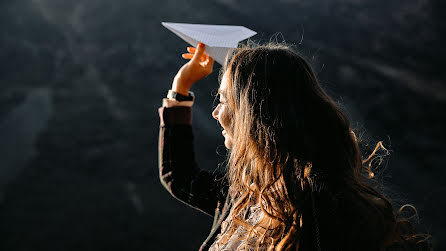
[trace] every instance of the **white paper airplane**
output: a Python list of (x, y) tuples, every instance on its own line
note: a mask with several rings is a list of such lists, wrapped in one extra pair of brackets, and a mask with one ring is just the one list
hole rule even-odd
[(173, 32), (191, 45), (197, 48), (198, 42), (204, 43), (206, 47), (205, 51), (219, 63), (223, 65), (228, 54), (235, 48), (237, 48), (239, 42), (253, 36), (258, 33), (242, 26), (222, 25), (189, 24), (187, 23), (178, 23), (162, 22), (162, 25)]

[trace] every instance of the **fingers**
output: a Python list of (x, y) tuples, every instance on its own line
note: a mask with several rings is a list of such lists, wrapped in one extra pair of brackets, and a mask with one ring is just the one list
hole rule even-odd
[[(193, 53), (184, 53), (183, 55), (182, 53), (182, 57), (185, 59), (192, 59), (194, 55)], [(206, 53), (205, 55), (202, 56), (200, 60), (201, 61), (205, 61), (207, 58), (208, 57)]]
[(193, 58), (193, 54), (189, 53), (186, 53), (182, 54), (182, 57), (185, 59), (192, 59)]
[(206, 72), (206, 76), (207, 75), (211, 73), (213, 68), (214, 60), (212, 57), (208, 56), (207, 55), (206, 60), (205, 60), (199, 63), (203, 68), (204, 72)]
[(209, 56), (208, 58), (209, 62), (208, 64), (212, 66), (214, 63), (214, 59), (213, 58)]
[[(185, 59), (193, 59), (196, 54), (202, 54), (202, 56), (200, 58), (200, 63), (204, 63), (203, 62), (207, 64), (209, 63), (213, 64), (214, 61), (212, 57), (211, 57), (206, 53), (204, 51), (205, 46), (204, 44), (200, 43), (198, 47), (198, 48), (191, 47), (187, 47), (187, 51), (190, 53), (186, 53), (182, 54), (182, 57)], [(198, 58), (198, 56), (195, 57)], [(200, 45), (201, 44), (201, 47)]]
[(193, 62), (199, 63), (202, 56), (203, 56), (205, 49), (205, 45), (203, 43), (199, 43), (195, 51), (193, 58), (190, 60)]

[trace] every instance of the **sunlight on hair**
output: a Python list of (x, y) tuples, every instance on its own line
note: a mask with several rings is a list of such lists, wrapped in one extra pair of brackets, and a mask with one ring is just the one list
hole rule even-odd
[[(370, 178), (374, 178), (375, 176), (374, 172), (372, 170), (372, 162), (373, 164), (376, 159), (378, 161), (378, 165), (376, 166), (380, 166), (385, 156), (389, 155), (389, 150), (384, 147), (382, 143), (382, 141), (379, 141), (375, 147), (373, 151), (366, 159), (362, 161), (362, 164), (364, 168), (368, 173)], [(376, 155), (377, 151), (381, 149), (384, 150), (384, 154), (380, 155)], [(367, 167), (363, 165), (367, 164), (368, 163)]]

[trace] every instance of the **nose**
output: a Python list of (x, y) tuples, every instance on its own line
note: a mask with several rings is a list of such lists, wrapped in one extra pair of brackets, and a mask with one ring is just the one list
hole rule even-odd
[(218, 120), (219, 110), (219, 105), (217, 105), (217, 107), (213, 110), (212, 115), (214, 119)]

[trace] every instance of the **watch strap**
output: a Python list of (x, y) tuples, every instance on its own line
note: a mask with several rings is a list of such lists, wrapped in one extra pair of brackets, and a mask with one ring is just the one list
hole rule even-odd
[(169, 90), (167, 94), (167, 98), (179, 101), (193, 101), (194, 99), (194, 93), (190, 91), (188, 91), (188, 96), (183, 95), (172, 90)]

